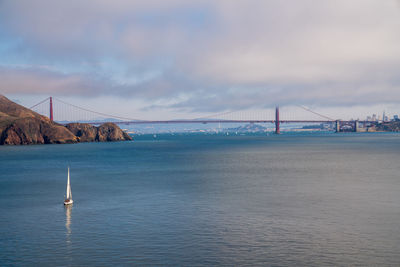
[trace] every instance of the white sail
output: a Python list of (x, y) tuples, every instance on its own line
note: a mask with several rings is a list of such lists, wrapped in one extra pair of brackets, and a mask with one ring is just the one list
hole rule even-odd
[(72, 199), (72, 194), (70, 184), (70, 171), (68, 166), (68, 176), (67, 183), (66, 198), (67, 200)]

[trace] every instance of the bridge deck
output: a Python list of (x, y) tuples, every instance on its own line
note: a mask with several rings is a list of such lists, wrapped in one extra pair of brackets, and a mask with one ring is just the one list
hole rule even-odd
[[(216, 123), (275, 123), (275, 120), (145, 120), (141, 121), (112, 121), (112, 123), (119, 124), (180, 124), (199, 123), (203, 124)], [(337, 121), (331, 120), (280, 120), (279, 123), (333, 123)], [(340, 123), (353, 123), (356, 121), (341, 120)], [(105, 123), (106, 122), (88, 122), (94, 125)], [(360, 123), (374, 123), (369, 121), (357, 121)]]

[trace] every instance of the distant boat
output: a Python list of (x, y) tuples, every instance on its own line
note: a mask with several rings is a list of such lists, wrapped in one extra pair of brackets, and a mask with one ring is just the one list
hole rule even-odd
[(66, 197), (64, 201), (64, 205), (68, 205), (73, 204), (72, 195), (72, 193), (70, 183), (70, 169), (68, 166), (68, 175), (67, 182)]

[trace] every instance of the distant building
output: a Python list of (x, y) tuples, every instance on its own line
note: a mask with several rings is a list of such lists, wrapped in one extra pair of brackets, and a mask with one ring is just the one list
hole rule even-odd
[(399, 121), (399, 116), (398, 115), (394, 115), (393, 117), (394, 121)]

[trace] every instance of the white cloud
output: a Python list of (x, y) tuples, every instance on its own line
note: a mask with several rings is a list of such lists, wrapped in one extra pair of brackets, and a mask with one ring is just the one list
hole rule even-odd
[[(1, 67), (0, 72), (0, 89), (4, 92), (50, 93), (92, 95), (108, 94), (141, 98), (145, 101), (156, 100), (165, 106), (199, 111), (241, 108), (254, 105), (258, 106), (280, 104), (315, 104), (337, 106), (371, 103), (398, 103), (400, 99), (400, 82), (398, 71), (400, 64), (400, 10), (397, 1), (361, 0), (319, 1), (315, 0), (287, 1), (252, 0), (190, 1), (59, 1), (42, 0), (38, 1), (0, 1), (0, 31), (3, 35), (2, 40), (21, 40), (19, 45), (13, 52), (28, 54), (25, 60), (34, 67), (20, 69)], [(34, 65), (39, 64), (81, 66), (83, 62), (91, 66), (90, 71), (66, 73), (62, 70), (46, 71)], [(97, 62), (110, 60), (124, 71), (124, 75), (114, 72), (104, 73), (104, 69)]]

